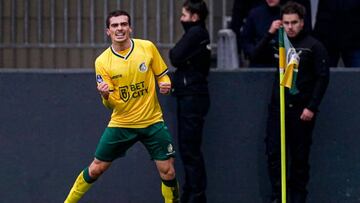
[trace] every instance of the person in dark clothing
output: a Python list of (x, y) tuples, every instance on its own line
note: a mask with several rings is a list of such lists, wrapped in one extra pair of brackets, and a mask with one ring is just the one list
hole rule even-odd
[[(251, 10), (248, 17), (243, 29), (241, 32), (241, 41), (242, 47), (244, 51), (245, 56), (249, 58), (250, 62), (249, 67), (273, 67), (273, 60), (274, 56), (269, 53), (273, 53), (273, 49), (277, 46), (277, 39), (275, 36), (277, 29), (270, 29), (273, 21), (280, 19), (280, 0), (266, 0), (266, 3)], [(281, 25), (278, 23), (278, 27)]]
[[(237, 40), (237, 44), (239, 53), (244, 49), (244, 46), (248, 46), (250, 44), (242, 45), (245, 43), (249, 43), (254, 44), (258, 42), (263, 37), (270, 26), (273, 18), (279, 18), (280, 10), (279, 5), (285, 3), (290, 0), (280, 0), (277, 8), (270, 8), (271, 11), (268, 10), (268, 4), (275, 1), (253, 0), (234, 0), (232, 11), (232, 16), (230, 25), (230, 29), (231, 29), (235, 32)], [(300, 3), (306, 7), (309, 12), (311, 7), (310, 0), (296, 0), (296, 2)], [(310, 15), (305, 18), (305, 22), (306, 30), (311, 30), (311, 17)], [(242, 39), (241, 31), (245, 29), (255, 29), (245, 31), (247, 36), (246, 35), (246, 39)], [(249, 17), (252, 24), (245, 28), (244, 26), (245, 22), (249, 21)], [(248, 50), (244, 51), (246, 56), (249, 57)], [(262, 7), (262, 9), (259, 9), (255, 12), (250, 10), (256, 9)], [(269, 14), (271, 19), (267, 19), (266, 17), (269, 17)], [(263, 66), (262, 64), (258, 66)], [(267, 64), (263, 64), (266, 66)]]
[(209, 72), (211, 55), (209, 34), (205, 26), (205, 20), (208, 14), (207, 4), (201, 0), (188, 0), (183, 3), (181, 21), (185, 32), (182, 37), (170, 51), (169, 55), (171, 63), (176, 69), (173, 79), (173, 93), (177, 99), (178, 135), (178, 139), (180, 155), (184, 166), (185, 175), (185, 179), (181, 196), (181, 203), (206, 203), (206, 198), (205, 192), (207, 183), (206, 177), (206, 173), (203, 155), (201, 149), (203, 134), (204, 119), (209, 109), (210, 103), (207, 78)]
[[(288, 2), (282, 9), (282, 24), (291, 43), (299, 55), (300, 59), (296, 84), (299, 93), (290, 93), (288, 88), (285, 91), (285, 119), (286, 143), (288, 155), (289, 169), (288, 190), (290, 193), (290, 202), (295, 203), (301, 203), (306, 201), (307, 191), (306, 187), (309, 180), (309, 157), (312, 140), (312, 132), (314, 128), (319, 106), (327, 88), (329, 80), (329, 74), (328, 57), (325, 47), (316, 39), (310, 36), (304, 29), (304, 22), (305, 8), (298, 3)], [(281, 198), (281, 159), (280, 136), (280, 106), (279, 97), (280, 93), (279, 86), (279, 74), (277, 71), (273, 85), (271, 101), (269, 105), (269, 112), (268, 116), (265, 142), (268, 161), (268, 169), (272, 190), (272, 202), (280, 202)], [(274, 67), (279, 61), (275, 60)]]
[(230, 29), (233, 30), (236, 35), (238, 49), (239, 53), (241, 50), (240, 35), (240, 31), (248, 14), (251, 9), (256, 7), (264, 3), (264, 0), (234, 0), (233, 6), (232, 9), (232, 13), (230, 25)]
[(343, 62), (346, 67), (360, 67), (360, 0), (319, 0), (316, 21), (314, 29), (314, 36), (318, 38), (324, 44), (328, 51), (330, 62), (330, 67), (337, 67), (340, 58), (342, 58)]

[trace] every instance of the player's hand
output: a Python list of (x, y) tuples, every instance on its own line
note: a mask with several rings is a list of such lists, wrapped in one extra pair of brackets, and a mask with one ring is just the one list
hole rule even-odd
[(306, 121), (311, 121), (314, 115), (314, 113), (310, 110), (306, 108), (305, 108), (302, 113), (300, 117), (301, 120)]
[(268, 31), (269, 33), (274, 34), (275, 34), (276, 31), (281, 27), (282, 23), (282, 21), (280, 20), (274, 20), (271, 25), (270, 29)]
[(160, 82), (159, 85), (161, 95), (162, 94), (169, 94), (171, 89), (171, 83)]
[(104, 83), (106, 82), (102, 82), (98, 84), (97, 89), (102, 96), (103, 98), (107, 100), (109, 97), (109, 88), (108, 84)]

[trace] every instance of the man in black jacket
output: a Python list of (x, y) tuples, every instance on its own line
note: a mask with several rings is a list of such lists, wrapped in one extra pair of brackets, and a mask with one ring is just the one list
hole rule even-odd
[(314, 30), (314, 36), (318, 38), (324, 44), (328, 51), (329, 55), (330, 67), (337, 67), (339, 59), (341, 57), (346, 67), (360, 67), (360, 0), (319, 0), (316, 22)]
[[(304, 26), (304, 22), (305, 8), (299, 4), (292, 2), (288, 2), (282, 9), (282, 18), (281, 22), (291, 43), (299, 54), (300, 60), (296, 82), (296, 86), (298, 93), (290, 93), (288, 89), (285, 90), (285, 113), (286, 144), (288, 151), (289, 170), (288, 189), (292, 203), (301, 203), (306, 201), (307, 191), (306, 187), (309, 180), (309, 156), (312, 139), (312, 132), (314, 127), (319, 105), (327, 88), (329, 80), (329, 70), (327, 52), (323, 45), (317, 40), (309, 35), (303, 30)], [(269, 107), (269, 111), (267, 123), (266, 152), (268, 159), (268, 168), (272, 190), (272, 202), (280, 202), (281, 192), (281, 168), (280, 127), (279, 83), (278, 71), (274, 79), (271, 101)], [(273, 23), (272, 29), (278, 29), (278, 23)], [(274, 62), (278, 65), (278, 59)]]
[(182, 37), (170, 51), (170, 60), (172, 64), (176, 69), (173, 80), (174, 92), (177, 99), (178, 135), (179, 149), (185, 172), (185, 180), (181, 197), (181, 203), (206, 203), (205, 189), (207, 184), (205, 166), (201, 146), (203, 134), (204, 119), (208, 111), (210, 103), (207, 78), (209, 71), (210, 63), (209, 34), (205, 26), (205, 20), (208, 14), (208, 10), (204, 1), (200, 0), (188, 0), (183, 3), (181, 22), (184, 28), (185, 32)]

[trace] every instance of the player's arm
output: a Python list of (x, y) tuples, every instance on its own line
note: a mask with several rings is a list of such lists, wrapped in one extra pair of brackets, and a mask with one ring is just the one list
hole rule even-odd
[(150, 50), (152, 51), (153, 59), (151, 67), (155, 75), (160, 91), (161, 94), (169, 94), (171, 89), (171, 82), (170, 77), (166, 74), (168, 73), (168, 69), (160, 54), (154, 44), (151, 43), (150, 46), (151, 46)]
[(109, 90), (109, 85), (107, 83), (103, 82), (99, 84), (98, 83), (97, 89), (104, 100), (108, 100), (109, 98), (110, 91)]
[(166, 74), (164, 75), (159, 78), (157, 78), (157, 80), (161, 95), (162, 94), (169, 94), (171, 90), (171, 82), (170, 77)]
[(99, 92), (102, 98), (102, 102), (104, 106), (110, 109), (113, 109), (116, 105), (117, 101), (113, 94), (112, 95), (113, 90), (113, 86), (109, 75), (108, 74), (101, 63), (102, 62), (96, 61), (95, 64), (96, 77), (97, 85), (97, 89)]

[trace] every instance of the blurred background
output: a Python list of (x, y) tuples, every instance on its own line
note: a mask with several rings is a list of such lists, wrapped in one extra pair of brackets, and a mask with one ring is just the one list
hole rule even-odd
[[(0, 0), (0, 68), (48, 68), (52, 69), (71, 68), (93, 68), (93, 63), (96, 56), (109, 46), (109, 40), (105, 33), (105, 20), (108, 12), (117, 9), (123, 9), (129, 12), (132, 17), (133, 37), (148, 39), (154, 42), (169, 66), (168, 51), (181, 36), (183, 32), (179, 19), (181, 12), (182, 1), (176, 0), (52, 0)], [(234, 0), (206, 0), (210, 13), (207, 20), (213, 51), (213, 68), (217, 67), (217, 43), (220, 39), (225, 45), (229, 51), (223, 54), (233, 58), (222, 59), (231, 61), (238, 57), (231, 52), (235, 51), (233, 46), (235, 38), (226, 32), (220, 34), (220, 30), (228, 28), (231, 21), (232, 11)], [(315, 19), (317, 0), (312, 0), (312, 18)], [(246, 63), (236, 63), (232, 66)]]
[[(176, 0), (55, 0), (0, 0), (0, 67), (5, 68), (49, 68), (53, 69), (66, 68), (92, 68), (96, 56), (109, 46), (108, 38), (105, 33), (105, 20), (108, 12), (117, 9), (123, 9), (129, 12), (132, 17), (133, 37), (148, 39), (156, 43), (160, 51), (167, 62), (168, 49), (179, 39), (183, 32), (179, 19), (181, 12), (182, 1)], [(218, 31), (226, 26), (230, 19), (233, 0), (218, 1), (214, 0), (208, 0), (210, 15), (207, 22), (211, 37), (213, 47), (216, 48), (217, 36)]]

